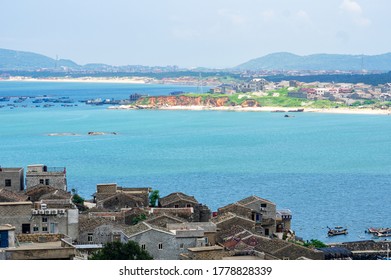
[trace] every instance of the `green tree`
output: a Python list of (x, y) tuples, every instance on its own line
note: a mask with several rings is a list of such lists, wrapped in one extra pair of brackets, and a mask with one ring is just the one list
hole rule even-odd
[(91, 260), (152, 260), (153, 258), (148, 252), (140, 247), (137, 243), (133, 241), (129, 241), (126, 243), (122, 243), (118, 241), (113, 241), (115, 242), (111, 242), (104, 244), (103, 248), (93, 253), (89, 258)]
[(132, 221), (132, 225), (135, 225), (141, 221), (146, 220), (147, 217), (146, 216), (143, 212), (142, 214), (141, 214), (138, 216), (133, 218)]
[(86, 199), (82, 198), (78, 193), (77, 195), (77, 190), (74, 188), (73, 187), (71, 191), (72, 195), (72, 202), (77, 205), (83, 205), (83, 204), (85, 200)]
[(155, 190), (151, 192), (149, 196), (150, 205), (151, 207), (155, 207), (159, 198), (160, 198), (159, 191), (160, 190)]
[(306, 241), (304, 244), (305, 247), (316, 248), (324, 248), (328, 246), (324, 243), (316, 239), (311, 239), (310, 241)]

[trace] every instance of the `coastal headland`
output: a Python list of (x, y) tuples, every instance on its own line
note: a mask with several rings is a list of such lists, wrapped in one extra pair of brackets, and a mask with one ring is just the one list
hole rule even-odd
[(226, 111), (249, 112), (282, 112), (280, 113), (299, 112), (325, 113), (344, 114), (356, 114), (379, 115), (390, 115), (391, 111), (388, 109), (370, 108), (344, 107), (327, 107), (319, 108), (308, 105), (300, 106), (265, 106), (255, 99), (246, 97), (240, 102), (235, 102), (227, 96), (195, 95), (196, 96), (186, 95), (181, 95), (177, 96), (155, 96), (142, 98), (133, 104), (127, 105), (111, 106), (107, 109), (129, 110), (136, 109), (165, 110), (182, 110), (199, 111), (203, 110)]

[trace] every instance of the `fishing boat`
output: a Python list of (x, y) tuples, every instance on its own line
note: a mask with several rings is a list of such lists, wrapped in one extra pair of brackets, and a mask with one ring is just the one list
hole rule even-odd
[(387, 237), (391, 236), (391, 228), (368, 228), (368, 230), (366, 232), (374, 235), (375, 238), (380, 237)]
[(328, 229), (328, 236), (344, 235), (348, 234), (348, 233), (347, 229), (340, 226), (338, 226), (333, 229), (332, 229), (328, 227), (329, 231)]

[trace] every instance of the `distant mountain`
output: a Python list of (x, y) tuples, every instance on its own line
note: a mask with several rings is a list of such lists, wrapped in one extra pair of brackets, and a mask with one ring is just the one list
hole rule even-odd
[(245, 63), (239, 65), (234, 69), (243, 70), (339, 70), (346, 71), (363, 70), (374, 71), (378, 70), (383, 71), (391, 71), (391, 53), (388, 53), (380, 55), (351, 55), (329, 54), (317, 54), (305, 56), (301, 56), (290, 53), (282, 52), (280, 53), (275, 53), (251, 60)]
[(72, 61), (61, 59), (56, 61), (55, 59), (39, 54), (31, 52), (18, 51), (5, 49), (0, 49), (0, 70), (33, 70), (45, 68), (52, 69), (63, 67), (73, 68), (76, 69), (82, 67)]

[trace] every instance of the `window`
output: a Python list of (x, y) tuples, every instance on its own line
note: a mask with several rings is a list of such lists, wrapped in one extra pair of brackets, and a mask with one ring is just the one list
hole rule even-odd
[(42, 221), (43, 223), (47, 223), (48, 222), (48, 218), (46, 217), (42, 217)]
[(12, 184), (11, 180), (12, 179), (5, 179), (5, 187), (11, 187), (11, 182)]
[(180, 249), (184, 249), (184, 243), (181, 243), (180, 245)]
[(93, 233), (88, 233), (87, 240), (88, 242), (92, 242), (93, 240)]
[(191, 204), (187, 204), (186, 206), (187, 208), (191, 208), (192, 207)]
[(158, 249), (161, 250), (163, 249), (163, 244), (161, 243), (158, 244)]
[(48, 228), (47, 225), (43, 225), (45, 226), (42, 226), (42, 232), (48, 232)]
[(261, 207), (266, 208), (267, 206), (267, 204), (266, 203), (262, 203), (261, 206)]
[(179, 206), (180, 205), (176, 204), (175, 203), (174, 208), (179, 208)]
[(50, 181), (49, 179), (45, 179), (45, 185), (49, 185)]
[(33, 228), (33, 230), (34, 232), (38, 232), (39, 231), (39, 227), (35, 225)]
[(40, 184), (44, 184), (44, 179), (40, 179), (39, 182)]
[(145, 244), (141, 244), (141, 248), (142, 250), (146, 250), (146, 245)]

